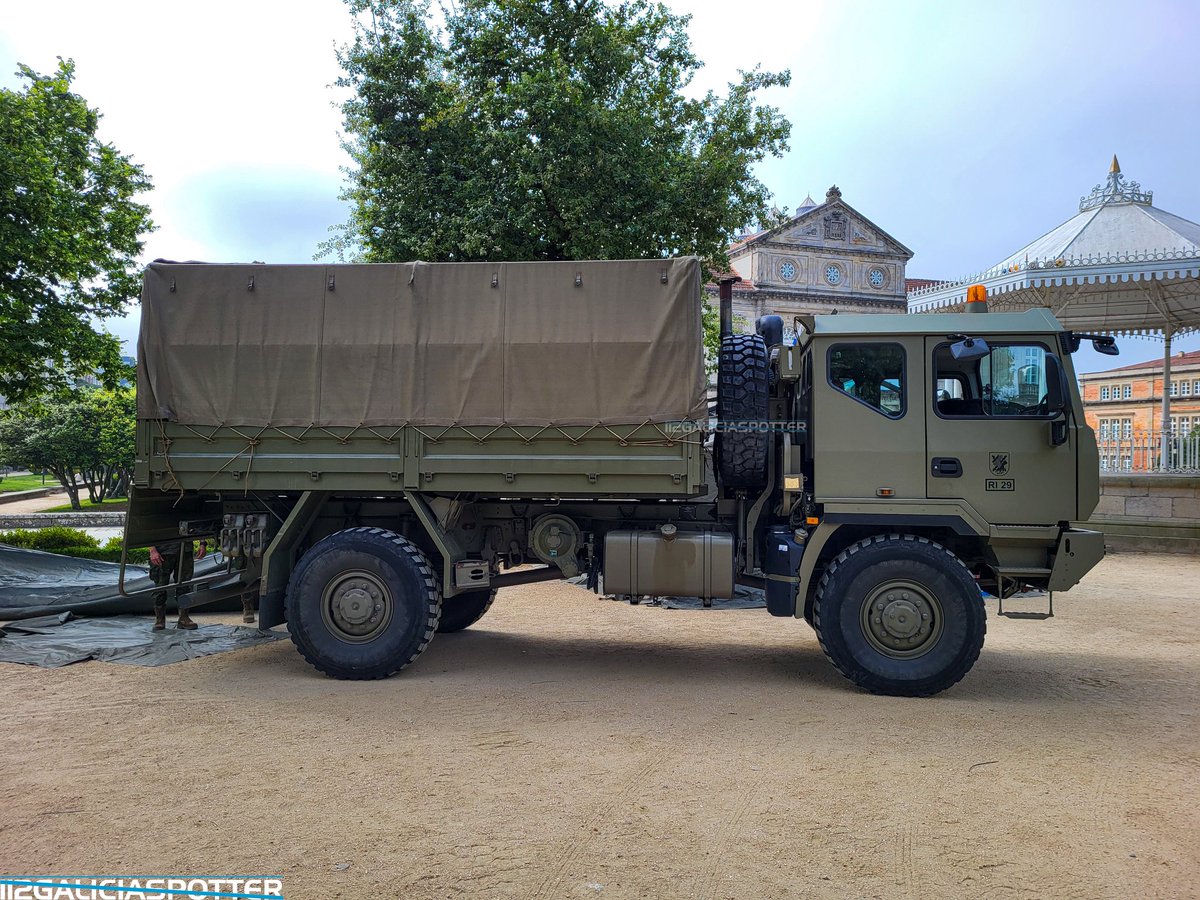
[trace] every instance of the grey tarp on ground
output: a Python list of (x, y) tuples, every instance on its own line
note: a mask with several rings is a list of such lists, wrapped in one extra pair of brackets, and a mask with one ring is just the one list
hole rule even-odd
[(0, 629), (0, 661), (55, 668), (91, 659), (128, 665), (159, 666), (280, 640), (286, 635), (230, 625), (203, 625), (193, 631), (178, 630), (172, 627), (156, 632), (150, 630), (151, 620), (145, 617), (121, 616), (103, 619), (76, 618), (70, 611), (7, 625)]
[[(145, 567), (127, 566), (126, 589), (135, 596), (123, 597), (118, 590), (119, 564), (78, 558), (13, 547), (0, 544), (0, 620), (14, 620), (59, 613), (69, 610), (90, 615), (114, 615), (124, 613), (152, 612), (153, 586)], [(205, 604), (204, 609), (240, 610), (240, 589), (234, 588), (224, 592), (216, 591), (211, 596), (220, 602)], [(211, 558), (197, 562), (196, 575), (216, 570), (216, 563)]]
[[(766, 607), (765, 595), (764, 591), (758, 588), (744, 585), (735, 585), (733, 598), (714, 598), (711, 602), (711, 608), (722, 609), (758, 609)], [(697, 609), (704, 608), (704, 601), (698, 597), (663, 597), (656, 603), (668, 609)]]
[[(699, 597), (652, 597), (645, 600), (645, 605), (671, 609), (700, 609), (705, 608), (733, 610), (766, 608), (765, 593), (762, 589), (740, 584), (734, 586), (734, 596), (730, 598), (712, 598), (707, 608), (703, 599)], [(586, 574), (566, 579), (568, 583), (585, 588), (588, 580)], [(602, 584), (599, 593), (611, 599), (617, 599), (614, 595), (604, 594)]]
[(138, 355), (138, 416), (200, 426), (599, 425), (699, 420), (706, 416), (699, 261), (689, 258), (611, 262), (472, 263), (344, 265), (219, 265), (155, 262), (145, 271)]

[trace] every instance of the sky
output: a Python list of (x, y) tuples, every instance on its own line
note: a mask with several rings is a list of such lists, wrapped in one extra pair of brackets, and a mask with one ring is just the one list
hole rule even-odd
[[(723, 92), (741, 68), (790, 69), (792, 86), (765, 91), (760, 100), (780, 108), (794, 125), (788, 153), (760, 164), (756, 174), (788, 210), (838, 184), (845, 200), (915, 252), (908, 277), (953, 278), (984, 270), (1076, 213), (1080, 198), (1104, 178), (1115, 152), (1127, 177), (1154, 192), (1154, 204), (1193, 221), (1200, 220), (1200, 93), (1194, 60), (1200, 29), (1200, 4), (1192, 0), (1149, 0), (1136, 4), (1091, 0), (944, 0), (940, 3), (893, 0), (669, 0), (672, 10), (692, 15), (688, 33), (704, 65), (690, 90)], [(347, 219), (338, 194), (344, 179), (336, 47), (350, 38), (349, 12), (338, 0), (215, 0), (199, 5), (168, 2), (59, 0), (53, 4), (4, 3), (0, 10), (0, 86), (17, 88), (16, 63), (50, 73), (58, 56), (75, 58), (75, 89), (103, 113), (100, 136), (144, 165), (156, 187), (148, 197), (158, 229), (146, 239), (145, 259), (310, 262), (330, 227)], [(1160, 340), (1124, 338), (1121, 361), (1080, 351), (1076, 369), (1087, 372), (1161, 355)], [(135, 312), (107, 325), (132, 347), (138, 325)], [(1200, 350), (1200, 335), (1176, 341), (1176, 350)]]

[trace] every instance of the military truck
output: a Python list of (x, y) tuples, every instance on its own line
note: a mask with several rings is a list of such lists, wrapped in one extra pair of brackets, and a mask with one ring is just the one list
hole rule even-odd
[(190, 607), (230, 591), (256, 590), (262, 629), (285, 623), (300, 654), (321, 672), (342, 679), (387, 678), (415, 661), (439, 632), (459, 631), (481, 620), (503, 587), (566, 577), (618, 597), (697, 596), (711, 603), (745, 584), (762, 589), (770, 615), (807, 621), (833, 665), (856, 686), (885, 695), (933, 695), (968, 673), (985, 642), (985, 591), (1004, 599), (1027, 587), (1059, 592), (1073, 586), (1103, 555), (1103, 535), (1069, 524), (1087, 520), (1098, 500), (1098, 452), (1084, 415), (1070, 357), (1081, 341), (1046, 312), (765, 317), (751, 334), (734, 332), (729, 277), (720, 284), (721, 337), (712, 410), (701, 327), (702, 268), (695, 258), (644, 261), (361, 265), (215, 265), (156, 262), (145, 273), (138, 361), (137, 462), (126, 533), (126, 548), (208, 537), (227, 559), (178, 601)]

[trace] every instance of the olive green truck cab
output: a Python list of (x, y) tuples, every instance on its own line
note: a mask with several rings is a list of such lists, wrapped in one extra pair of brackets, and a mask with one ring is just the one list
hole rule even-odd
[(302, 655), (321, 672), (346, 680), (388, 677), (416, 660), (437, 634), (477, 623), (503, 587), (563, 577), (615, 596), (729, 598), (739, 584), (762, 589), (770, 615), (807, 620), (837, 670), (866, 691), (931, 696), (961, 680), (979, 655), (986, 631), (983, 591), (1004, 599), (1028, 588), (1067, 591), (1103, 557), (1103, 535), (1070, 526), (1089, 518), (1099, 498), (1098, 453), (1084, 414), (1070, 356), (1081, 341), (1046, 312), (822, 316), (760, 319), (755, 334), (733, 334), (729, 282), (721, 284), (722, 332), (714, 409), (704, 365), (700, 263), (688, 258), (615, 262), (250, 266), (156, 263), (147, 269), (139, 346), (137, 464), (126, 533), (127, 548), (207, 536), (218, 544), (226, 562), (177, 599), (191, 607), (242, 590), (258, 593), (260, 628), (284, 624)]

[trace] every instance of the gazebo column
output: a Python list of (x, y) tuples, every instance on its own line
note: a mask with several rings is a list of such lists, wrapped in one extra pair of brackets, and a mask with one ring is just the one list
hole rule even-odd
[(1171, 431), (1170, 420), (1170, 386), (1172, 343), (1172, 332), (1169, 326), (1164, 329), (1164, 356), (1162, 390), (1160, 449), (1159, 469), (1166, 472), (1169, 467), (1170, 435)]

